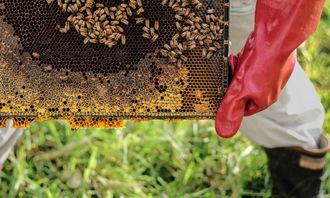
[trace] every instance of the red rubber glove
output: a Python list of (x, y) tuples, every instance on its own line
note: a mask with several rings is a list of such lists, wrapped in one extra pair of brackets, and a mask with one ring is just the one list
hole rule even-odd
[(325, 0), (257, 0), (254, 31), (250, 35), (242, 51), (237, 55), (230, 55), (230, 61), (232, 72), (232, 81), (221, 104), (216, 116), (215, 123), (216, 130), (219, 135), (226, 138), (233, 136), (238, 130), (242, 122), (243, 116), (248, 116), (254, 114), (263, 110), (275, 102), (278, 98), (281, 91), (287, 82), (293, 70), (296, 60), (295, 49), (314, 32), (320, 19)]

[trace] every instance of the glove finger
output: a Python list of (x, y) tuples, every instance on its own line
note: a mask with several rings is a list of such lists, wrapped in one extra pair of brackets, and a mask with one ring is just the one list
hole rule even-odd
[(222, 102), (218, 111), (216, 115), (215, 122), (215, 128), (218, 135), (224, 138), (229, 138), (235, 135), (239, 129), (244, 115), (245, 103), (241, 100), (235, 100), (232, 96), (231, 94), (227, 94)]

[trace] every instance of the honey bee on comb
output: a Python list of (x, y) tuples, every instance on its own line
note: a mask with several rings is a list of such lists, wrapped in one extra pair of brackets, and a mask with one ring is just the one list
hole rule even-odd
[[(0, 104), (6, 104), (0, 106), (0, 127), (4, 127), (2, 120), (13, 118), (15, 127), (27, 127), (32, 120), (66, 119), (74, 128), (87, 127), (122, 127), (122, 120), (129, 119), (141, 120), (150, 119), (213, 119), (220, 103), (228, 86), (228, 0), (123, 0), (116, 2), (108, 0), (101, 1), (87, 0), (37, 0), (27, 3), (23, 0), (0, 0), (0, 42), (3, 46), (0, 52)], [(203, 97), (195, 96), (202, 91)]]

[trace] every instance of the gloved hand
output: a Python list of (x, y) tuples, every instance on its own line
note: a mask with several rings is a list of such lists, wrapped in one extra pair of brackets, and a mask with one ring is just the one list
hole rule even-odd
[(216, 116), (215, 123), (216, 130), (219, 135), (226, 138), (233, 136), (239, 129), (243, 116), (248, 116), (254, 114), (263, 110), (275, 102), (278, 98), (281, 91), (287, 82), (293, 70), (296, 60), (296, 55), (295, 50), (308, 36), (314, 32), (320, 19), (325, 0), (257, 0), (254, 31), (250, 35), (245, 45), (239, 54), (230, 56), (230, 63), (232, 71), (232, 81), (221, 104)]

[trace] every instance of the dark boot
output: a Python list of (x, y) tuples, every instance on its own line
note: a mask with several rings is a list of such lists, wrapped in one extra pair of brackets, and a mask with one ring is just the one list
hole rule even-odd
[(298, 147), (265, 149), (268, 159), (268, 166), (273, 184), (273, 196), (277, 198), (316, 198), (320, 197), (319, 194), (321, 182), (321, 177), (323, 173), (325, 165), (327, 151), (330, 149), (330, 144), (324, 135), (320, 139), (319, 148), (321, 149), (309, 150)]

